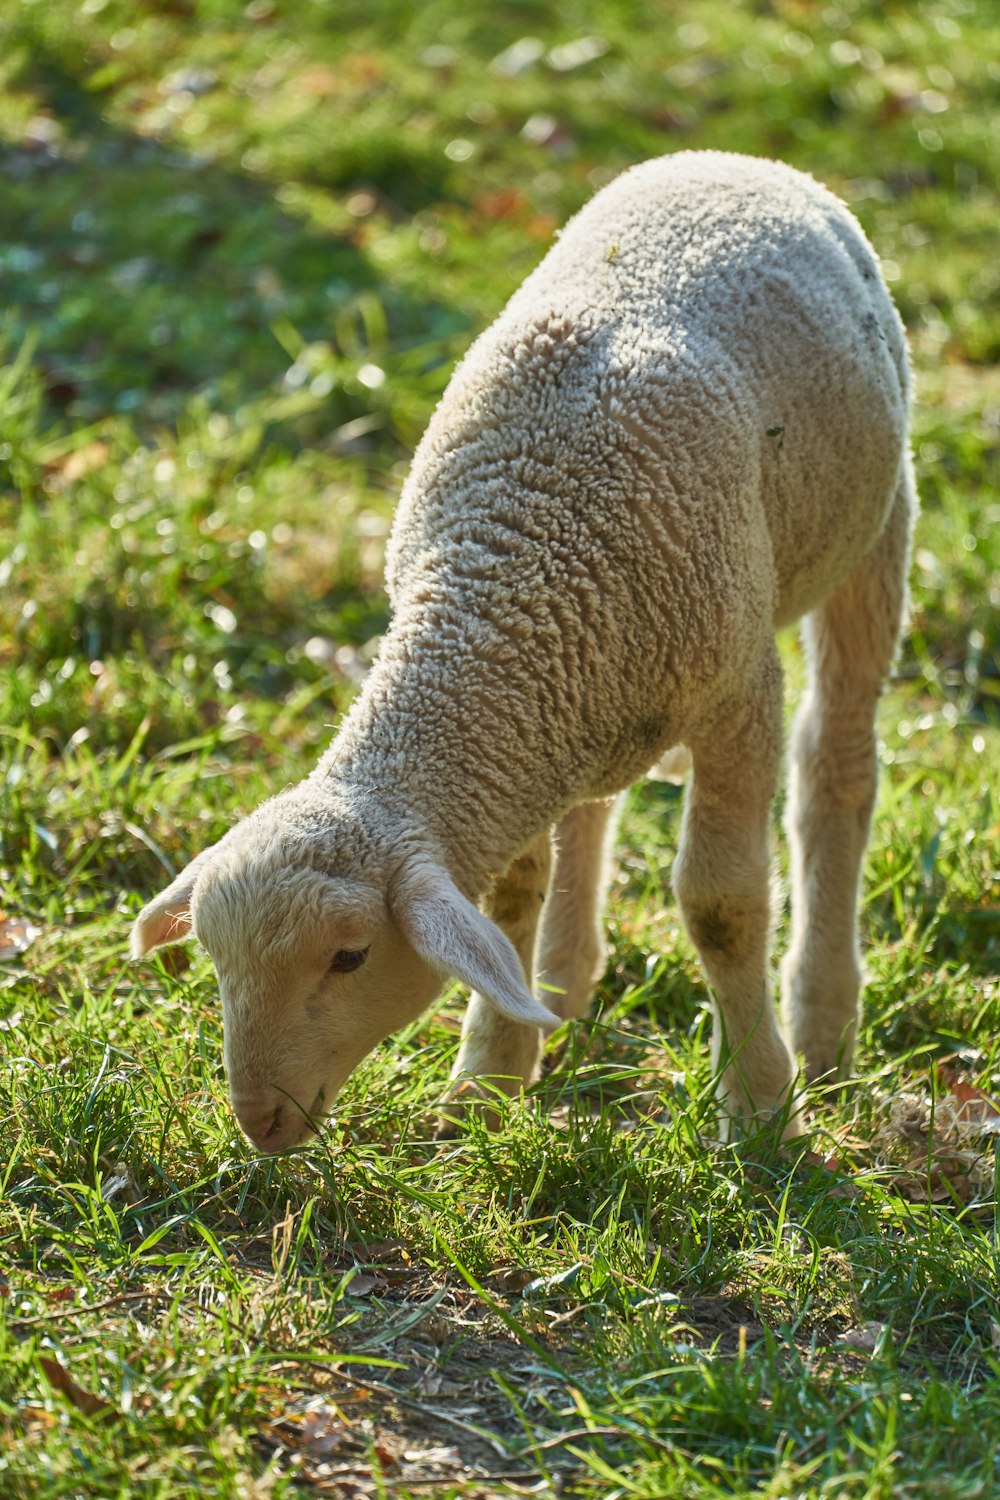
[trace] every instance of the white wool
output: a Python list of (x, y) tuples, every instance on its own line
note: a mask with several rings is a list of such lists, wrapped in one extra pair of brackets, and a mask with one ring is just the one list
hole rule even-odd
[[(306, 782), (253, 814), (151, 906), (136, 923), (137, 952), (196, 928), (232, 924), (221, 988), (248, 992), (245, 971), (274, 973), (272, 930), (293, 953), (301, 900), (288, 894), (307, 868), (340, 881), (326, 949), (346, 949), (350, 911), (383, 900), (387, 917), (371, 926), (369, 957), (355, 975), (297, 977), (293, 957), (233, 1024), (255, 1033), (234, 1092), (257, 1101), (251, 1135), (287, 1145), (374, 1041), (431, 999), (440, 970), (481, 986), (471, 1002), (457, 1071), (500, 1078), (510, 1092), (534, 1076), (543, 1010), (530, 995), (539, 912), (546, 903), (538, 962), (547, 1008), (565, 1017), (584, 1008), (603, 951), (598, 935), (614, 796), (670, 751), (686, 745), (694, 768), (674, 886), (719, 1004), (715, 1054), (730, 1112), (759, 1114), (786, 1104), (794, 1071), (768, 997), (769, 818), (781, 744), (781, 676), (773, 632), (804, 615), (814, 679), (795, 732), (789, 832), (793, 859), (793, 936), (784, 976), (789, 1037), (815, 1075), (849, 1062), (860, 973), (855, 932), (858, 874), (874, 792), (873, 713), (900, 631), (913, 488), (907, 449), (908, 369), (903, 330), (866, 239), (848, 210), (815, 181), (778, 163), (712, 152), (679, 154), (637, 166), (595, 196), (460, 364), (418, 448), (398, 509), (388, 556), (393, 618), (378, 659), (333, 744)], [(342, 1013), (347, 1002), (364, 1018), (355, 1035)], [(488, 922), (467, 905), (484, 898)]]

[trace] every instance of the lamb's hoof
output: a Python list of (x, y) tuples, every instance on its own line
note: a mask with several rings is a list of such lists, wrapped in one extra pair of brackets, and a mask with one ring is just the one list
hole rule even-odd
[(820, 1096), (836, 1098), (852, 1078), (851, 1056), (845, 1056), (843, 1047), (818, 1048), (814, 1045), (804, 1049), (804, 1072), (808, 1084), (817, 1088)]
[(793, 1093), (769, 1107), (748, 1108), (745, 1101), (724, 1101), (719, 1121), (721, 1139), (727, 1143), (756, 1136), (768, 1136), (782, 1143), (794, 1142), (807, 1131), (804, 1111), (805, 1097), (801, 1088)]
[(438, 1117), (438, 1123), (434, 1131), (433, 1139), (438, 1142), (447, 1142), (458, 1138), (461, 1132), (461, 1125), (458, 1119), (443, 1114)]

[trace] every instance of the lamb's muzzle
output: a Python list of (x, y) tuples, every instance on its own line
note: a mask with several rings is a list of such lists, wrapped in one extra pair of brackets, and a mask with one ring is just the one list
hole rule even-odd
[(249, 1142), (263, 1152), (271, 1154), (283, 1151), (310, 1137), (315, 1131), (323, 1117), (324, 1093), (320, 1090), (309, 1109), (303, 1110), (292, 1100), (283, 1097), (271, 1088), (248, 1094), (230, 1088), (230, 1097), (234, 1112), (241, 1129)]

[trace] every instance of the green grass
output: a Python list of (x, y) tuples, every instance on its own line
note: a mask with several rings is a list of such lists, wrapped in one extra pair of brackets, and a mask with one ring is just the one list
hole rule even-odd
[[(599, 1497), (992, 1497), (998, 1493), (1000, 1334), (994, 1145), (958, 1119), (956, 1083), (1000, 1096), (998, 593), (1000, 25), (988, 0), (694, 3), (338, 4), (9, 0), (0, 9), (0, 909), (0, 1494), (13, 1497), (372, 1495), (399, 1497), (558, 1493)], [(779, 155), (822, 176), (853, 205), (884, 258), (911, 335), (920, 386), (915, 442), (923, 507), (915, 554), (913, 631), (882, 713), (884, 776), (866, 878), (867, 997), (856, 1085), (816, 1105), (801, 1148), (715, 1141), (704, 986), (668, 894), (681, 794), (653, 783), (631, 794), (609, 917), (613, 948), (596, 1017), (555, 1038), (537, 1095), (491, 1136), (474, 1123), (458, 1144), (432, 1142), (433, 1112), (457, 1041), (460, 996), (371, 1056), (351, 1081), (323, 1140), (279, 1160), (252, 1155), (225, 1102), (214, 976), (203, 954), (127, 963), (127, 926), (144, 898), (241, 813), (312, 765), (385, 628), (382, 546), (407, 459), (457, 356), (542, 254), (555, 226), (614, 172), (645, 156), (694, 145)], [(802, 673), (793, 641), (784, 647), (791, 695)]]

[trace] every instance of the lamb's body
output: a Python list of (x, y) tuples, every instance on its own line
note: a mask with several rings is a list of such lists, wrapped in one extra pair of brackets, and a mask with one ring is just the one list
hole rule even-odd
[[(586, 207), (460, 366), (420, 445), (401, 500), (390, 551), (390, 584), (396, 616), (381, 665), (332, 753), (337, 765), (353, 741), (367, 760), (382, 734), (383, 680), (393, 698), (388, 730), (402, 745), (406, 778), (427, 774), (437, 795), (444, 770), (458, 761), (452, 808), (470, 815), (474, 845), (468, 856), (490, 874), (538, 829), (539, 809), (554, 817), (580, 801), (610, 795), (636, 780), (663, 750), (717, 718), (721, 701), (741, 692), (778, 628), (822, 602), (871, 547), (886, 523), (907, 426), (904, 334), (866, 242), (843, 207), (825, 190), (781, 165), (701, 152), (650, 162), (618, 179)], [(500, 825), (497, 849), (482, 847), (484, 811)], [(438, 712), (428, 713), (428, 693), (442, 682)], [(399, 688), (409, 679), (416, 688), (412, 708)]]
[[(562, 1014), (579, 1013), (593, 980), (608, 801), (676, 743), (690, 747), (694, 770), (675, 885), (738, 1055), (723, 1083), (734, 1108), (774, 1106), (787, 1093), (792, 1070), (767, 1000), (768, 822), (781, 742), (781, 679), (773, 631), (809, 613), (815, 685), (800, 718), (792, 823), (796, 931), (785, 974), (794, 1041), (818, 1073), (850, 1054), (858, 980), (855, 928), (856, 883), (874, 792), (873, 714), (901, 621), (912, 487), (907, 451), (908, 374), (904, 335), (871, 250), (852, 217), (823, 187), (776, 163), (689, 152), (632, 169), (583, 210), (458, 369), (415, 456), (389, 547), (393, 621), (378, 661), (337, 739), (307, 783), (248, 819), (239, 849), (252, 864), (264, 830), (273, 828), (287, 857), (350, 875), (358, 865), (356, 817), (382, 852), (359, 866), (385, 888), (384, 866), (430, 862), (470, 898), (485, 894), (530, 976), (538, 911), (548, 885), (548, 830), (562, 821), (541, 965), (566, 997), (549, 1003)], [(538, 1031), (501, 1018), (496, 994), (472, 999), (459, 1070), (530, 1079)], [(332, 791), (351, 814), (330, 819)], [(460, 975), (469, 968), (419, 946)]]

